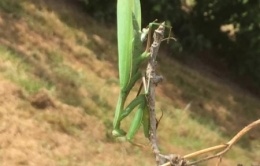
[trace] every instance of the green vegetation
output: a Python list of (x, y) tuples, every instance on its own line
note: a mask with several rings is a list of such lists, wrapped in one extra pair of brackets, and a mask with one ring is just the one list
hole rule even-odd
[(50, 89), (51, 88), (51, 84), (41, 79), (37, 78), (33, 75), (31, 74), (32, 70), (28, 63), (24, 63), (24, 59), (20, 58), (19, 54), (12, 51), (3, 46), (0, 46), (0, 51), (1, 57), (5, 64), (2, 68), (2, 71), (5, 76), (9, 79), (15, 82), (25, 89), (27, 91), (30, 93), (34, 93), (38, 91), (42, 88)]
[(16, 2), (18, 1), (12, 0), (2, 0), (0, 3), (0, 10), (4, 10), (2, 11), (12, 14), (16, 16), (20, 16), (18, 15), (22, 14), (22, 4), (21, 6), (22, 1)]
[[(217, 65), (216, 67), (221, 73), (224, 67), (231, 71), (230, 77), (245, 87), (249, 87), (254, 93), (259, 94), (260, 77), (258, 73), (260, 64), (259, 56), (260, 52), (260, 37), (259, 28), (260, 15), (259, 11), (260, 9), (258, 1), (240, 0), (219, 1), (213, 0), (189, 0), (175, 1), (171, 2), (167, 0), (161, 0), (160, 2), (153, 0), (142, 0), (143, 18), (143, 27), (147, 25), (152, 19), (157, 18), (161, 21), (167, 20), (173, 27), (173, 31), (178, 41), (172, 45), (172, 56), (182, 59), (187, 55), (196, 59), (200, 59)], [(111, 15), (115, 15), (115, 9), (113, 14), (109, 15), (105, 14), (109, 12), (116, 6), (115, 1), (111, 2), (110, 1), (102, 2), (105, 8), (99, 5), (100, 1), (94, 1), (92, 2), (85, 0), (87, 9), (92, 9), (87, 11), (99, 20), (108, 20), (108, 22), (115, 22), (115, 19), (111, 21)]]

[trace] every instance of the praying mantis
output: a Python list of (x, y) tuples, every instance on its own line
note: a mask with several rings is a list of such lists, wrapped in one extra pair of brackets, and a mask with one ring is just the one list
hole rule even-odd
[(126, 135), (127, 133), (120, 128), (120, 124), (123, 119), (128, 116), (135, 107), (139, 105), (139, 107), (136, 113), (133, 121), (131, 125), (128, 133), (126, 137), (129, 140), (131, 140), (137, 131), (140, 126), (142, 119), (144, 119), (147, 132), (149, 131), (148, 124), (143, 116), (147, 109), (145, 109), (146, 105), (146, 100), (144, 95), (137, 96), (128, 106), (124, 109), (125, 102), (130, 91), (134, 85), (142, 76), (141, 72), (139, 70), (140, 64), (149, 56), (148, 52), (141, 53), (141, 49), (142, 45), (141, 36), (139, 29), (141, 29), (141, 11), (140, 0), (118, 0), (117, 5), (117, 24), (118, 38), (119, 70), (120, 88), (120, 92), (115, 114), (112, 134), (117, 137)]
[[(118, 137), (126, 136), (126, 139), (131, 142), (132, 139), (139, 129), (142, 124), (145, 137), (149, 137), (150, 123), (148, 106), (146, 96), (149, 93), (146, 87), (144, 93), (137, 95), (125, 108), (125, 103), (128, 95), (131, 90), (137, 81), (142, 78), (142, 74), (140, 70), (141, 64), (149, 58), (150, 35), (149, 35), (151, 24), (149, 24), (149, 27), (141, 32), (141, 9), (140, 0), (117, 0), (117, 25), (118, 47), (119, 74), (120, 88), (120, 92), (115, 112), (112, 135)], [(129, 129), (127, 133), (122, 129), (120, 127), (121, 121), (129, 115), (136, 107), (138, 107)], [(148, 36), (147, 46), (144, 52), (142, 50), (142, 44), (146, 38)], [(144, 80), (143, 82), (145, 88), (146, 86)]]

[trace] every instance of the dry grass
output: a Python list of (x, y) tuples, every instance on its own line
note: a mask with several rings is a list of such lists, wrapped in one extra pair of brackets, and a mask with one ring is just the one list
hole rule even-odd
[[(1, 119), (0, 132), (0, 143), (1, 148), (0, 152), (1, 156), (0, 161), (1, 165), (5, 166), (16, 165), (29, 165), (34, 166), (38, 165), (47, 166), (54, 165), (67, 166), (76, 165), (74, 166), (93, 165), (121, 165), (128, 160), (130, 166), (133, 161), (136, 161), (148, 165), (152, 163), (151, 157), (146, 155), (137, 148), (132, 148), (129, 144), (121, 143), (112, 143), (107, 141), (105, 127), (103, 123), (96, 117), (85, 114), (82, 109), (64, 105), (54, 98), (50, 99), (55, 103), (54, 107), (49, 106), (44, 109), (38, 109), (32, 106), (29, 99), (19, 87), (8, 81), (0, 81), (0, 101), (1, 105), (0, 112)], [(140, 153), (146, 159), (143, 161), (136, 156), (134, 152)], [(4, 80), (2, 76), (0, 80)]]
[[(2, 0), (0, 4), (0, 110), (1, 124), (0, 128), (0, 161), (1, 165), (53, 165), (57, 166), (106, 165), (152, 165), (154, 161), (150, 149), (140, 149), (129, 144), (115, 141), (110, 134), (114, 109), (119, 89), (118, 87), (116, 53), (116, 38), (114, 29), (97, 23), (86, 15), (78, 3), (66, 0), (40, 0), (16, 1)], [(160, 115), (160, 110), (164, 111), (165, 115), (159, 126), (159, 137), (163, 152), (186, 154), (203, 148), (224, 142), (246, 124), (259, 116), (259, 100), (239, 88), (232, 88), (233, 84), (227, 83), (217, 79), (205, 77), (199, 73), (181, 65), (164, 55), (160, 55), (160, 70), (167, 80), (158, 87), (158, 100), (157, 107)], [(260, 156), (259, 141), (260, 130), (255, 130), (231, 151), (223, 161), (223, 165), (234, 165), (238, 163), (245, 163), (260, 162), (256, 156)], [(36, 108), (31, 105), (32, 98), (43, 90), (47, 92), (54, 105), (43, 109)], [(135, 141), (149, 146), (141, 133), (136, 136)], [(189, 110), (183, 111), (184, 107), (191, 102)], [(130, 118), (122, 125), (127, 129)]]

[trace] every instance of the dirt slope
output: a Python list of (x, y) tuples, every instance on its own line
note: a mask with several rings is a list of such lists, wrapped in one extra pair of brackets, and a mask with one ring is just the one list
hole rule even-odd
[[(8, 81), (0, 80), (0, 104), (1, 102), (0, 113), (1, 120), (0, 127), (0, 155), (1, 153), (0, 162), (2, 166), (16, 166), (20, 165), (37, 166), (49, 166), (66, 165), (70, 166), (101, 165), (132, 165), (123, 163), (136, 160), (132, 154), (130, 158), (125, 156), (126, 150), (130, 148), (128, 144), (123, 148), (118, 147), (121, 144), (113, 144), (105, 140), (105, 135), (106, 133), (104, 125), (96, 117), (85, 114), (82, 109), (77, 108), (62, 104), (57, 99), (46, 97), (54, 104), (48, 105), (43, 109), (36, 108), (32, 106), (32, 101), (40, 103), (45, 101), (41, 98), (37, 98), (35, 95), (26, 97), (20, 88)], [(38, 94), (48, 96), (47, 91), (40, 91)]]

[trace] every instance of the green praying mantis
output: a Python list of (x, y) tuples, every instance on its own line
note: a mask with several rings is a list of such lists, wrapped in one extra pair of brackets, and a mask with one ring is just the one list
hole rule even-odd
[[(131, 142), (132, 139), (139, 129), (141, 125), (143, 125), (144, 133), (145, 137), (149, 137), (150, 123), (148, 106), (146, 97), (148, 93), (147, 88), (144, 88), (145, 89), (143, 94), (137, 95), (125, 108), (125, 103), (128, 95), (131, 90), (137, 81), (142, 78), (142, 74), (140, 70), (141, 64), (149, 58), (150, 34), (149, 36), (151, 24), (149, 24), (149, 27), (141, 32), (141, 9), (140, 0), (117, 0), (117, 25), (118, 47), (119, 74), (120, 88), (120, 92), (115, 112), (112, 135), (118, 137), (126, 136), (126, 139)], [(128, 116), (136, 108), (137, 108), (136, 112), (129, 129), (127, 133), (123, 130), (120, 127), (122, 120)], [(147, 47), (143, 53), (142, 49), (142, 44), (145, 40), (148, 35)]]
[[(118, 0), (117, 5), (117, 18), (118, 46), (119, 70), (120, 88), (120, 92), (115, 114), (112, 134), (117, 137), (126, 135), (126, 132), (121, 129), (120, 126), (121, 121), (130, 114), (135, 107), (139, 105), (139, 107), (136, 113), (126, 137), (129, 140), (131, 140), (139, 128), (142, 120), (150, 122), (143, 116), (145, 112), (149, 112), (146, 108), (146, 100), (144, 95), (139, 95), (124, 109), (125, 102), (130, 91), (135, 84), (142, 76), (141, 72), (139, 70), (141, 63), (149, 56), (148, 52), (141, 53), (142, 48), (141, 33), (140, 31), (141, 27), (141, 8), (139, 0)], [(148, 123), (144, 123), (146, 127), (146, 133), (150, 132), (149, 131)]]

